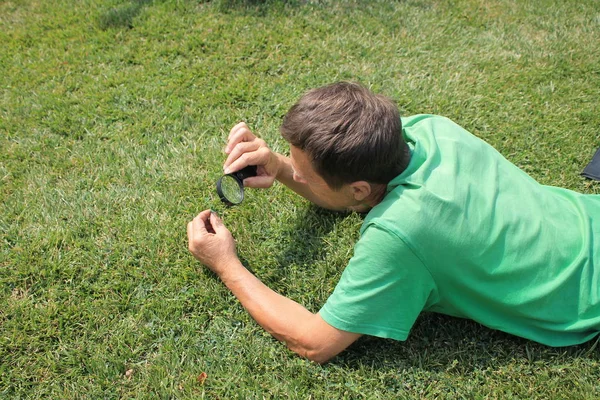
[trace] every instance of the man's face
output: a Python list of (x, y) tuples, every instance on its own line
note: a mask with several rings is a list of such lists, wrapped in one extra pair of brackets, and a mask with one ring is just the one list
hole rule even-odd
[(293, 177), (294, 181), (304, 184), (310, 189), (315, 196), (329, 208), (333, 210), (345, 211), (353, 209), (360, 203), (355, 200), (351, 185), (344, 185), (338, 190), (332, 189), (318, 173), (314, 169), (308, 156), (305, 152), (294, 146), (290, 146), (290, 157), (294, 173)]

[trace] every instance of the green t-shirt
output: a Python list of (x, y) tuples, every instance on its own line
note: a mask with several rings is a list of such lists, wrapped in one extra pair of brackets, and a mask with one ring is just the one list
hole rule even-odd
[(428, 115), (418, 115), (402, 119), (404, 137), (411, 147), (412, 157), (407, 169), (390, 183), (384, 200), (371, 210), (364, 221), (354, 254), (333, 293), (319, 312), (325, 321), (338, 329), (400, 340), (405, 340), (420, 311), (426, 310), (474, 320), (486, 326), (553, 346), (573, 345), (587, 341), (600, 332), (600, 266), (594, 266), (600, 259), (600, 196), (580, 194), (569, 190), (542, 185), (507, 160), (489, 145), (446, 118)]

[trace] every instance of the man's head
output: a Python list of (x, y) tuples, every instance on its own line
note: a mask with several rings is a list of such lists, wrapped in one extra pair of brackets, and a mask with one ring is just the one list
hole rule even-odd
[(293, 146), (302, 151), (308, 156), (314, 169), (332, 189), (336, 190), (347, 184), (359, 181), (364, 181), (370, 184), (387, 184), (405, 169), (409, 160), (409, 153), (407, 145), (403, 139), (401, 122), (397, 106), (388, 98), (374, 93), (355, 83), (340, 82), (309, 91), (291, 108), (285, 117), (281, 129), (282, 136)]

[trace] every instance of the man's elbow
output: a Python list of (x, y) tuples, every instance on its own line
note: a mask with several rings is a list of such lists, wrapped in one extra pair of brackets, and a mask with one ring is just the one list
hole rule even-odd
[(311, 361), (322, 365), (326, 363), (332, 359), (335, 355), (329, 353), (319, 349), (320, 350), (311, 350), (307, 351), (302, 355), (306, 358)]
[(338, 354), (333, 352), (329, 348), (325, 347), (315, 346), (316, 347), (299, 345), (298, 344), (295, 346), (288, 346), (289, 348), (300, 356), (318, 364), (325, 364)]
[(316, 322), (306, 324), (300, 332), (293, 336), (288, 338), (285, 342), (289, 349), (301, 356), (309, 360), (319, 364), (325, 364), (345, 349), (358, 338), (360, 334), (343, 331), (332, 327), (322, 320), (319, 314), (315, 314), (314, 318)]

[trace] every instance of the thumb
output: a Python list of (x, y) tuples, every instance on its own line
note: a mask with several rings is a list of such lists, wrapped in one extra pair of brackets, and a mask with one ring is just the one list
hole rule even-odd
[(211, 211), (210, 216), (210, 221), (212, 226), (215, 231), (226, 229), (222, 221), (218, 215), (213, 211)]

